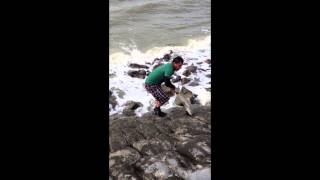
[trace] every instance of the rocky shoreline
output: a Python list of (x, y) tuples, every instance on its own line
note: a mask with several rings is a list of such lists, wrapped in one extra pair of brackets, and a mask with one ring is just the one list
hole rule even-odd
[[(203, 92), (211, 92), (211, 88), (206, 84), (211, 84), (211, 59), (204, 58), (202, 59), (185, 57), (185, 63), (181, 72), (175, 73), (172, 78), (172, 83), (181, 87), (179, 94), (173, 94), (168, 87), (163, 85), (162, 88), (167, 95), (174, 98), (172, 102), (175, 106), (162, 110), (167, 113), (166, 117), (160, 117), (153, 115), (152, 110), (154, 106), (151, 101), (145, 102), (138, 98), (133, 101), (130, 93), (137, 91), (128, 91), (124, 88), (120, 88), (116, 86), (109, 89), (109, 112), (117, 107), (120, 107), (117, 112), (112, 114), (109, 119), (109, 180), (163, 180), (167, 179), (176, 180), (184, 179), (191, 180), (198, 179), (205, 180), (211, 178), (211, 172), (210, 168), (215, 169), (215, 161), (210, 159), (215, 151), (215, 136), (210, 132), (215, 132), (211, 123), (211, 101), (208, 103), (200, 103), (198, 96), (203, 96)], [(122, 79), (129, 76), (129, 81), (136, 81), (141, 84), (143, 79), (154, 69), (158, 66), (172, 60), (174, 52), (170, 51), (161, 58), (156, 58), (153, 62), (142, 64), (130, 63), (123, 73)], [(138, 109), (144, 108), (149, 112), (137, 115)], [(203, 90), (196, 93), (196, 86)], [(125, 98), (127, 94), (131, 98)]]
[(197, 104), (192, 104), (191, 106), (193, 113), (192, 117), (186, 114), (185, 108), (181, 107), (174, 107), (166, 110), (167, 116), (163, 118), (156, 116), (151, 113), (145, 113), (142, 117), (121, 115), (111, 116), (109, 123), (109, 171), (110, 179), (138, 179), (148, 180), (161, 179), (189, 179), (192, 174), (197, 171), (211, 168), (211, 156), (214, 151), (211, 147), (211, 140), (215, 139), (211, 132), (211, 107)]

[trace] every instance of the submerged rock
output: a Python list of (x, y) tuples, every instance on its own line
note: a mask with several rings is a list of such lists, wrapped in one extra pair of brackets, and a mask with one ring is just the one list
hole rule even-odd
[(197, 65), (196, 67), (193, 63), (192, 65), (187, 67), (186, 69), (191, 73), (196, 73), (197, 67)]
[(192, 80), (189, 78), (182, 78), (181, 83), (182, 85), (186, 84)]
[(211, 64), (211, 59), (208, 59), (204, 61), (205, 63), (210, 64)]
[(146, 75), (146, 71), (144, 70), (129, 70), (128, 73), (128, 75), (135, 78), (139, 78), (144, 79)]
[(189, 82), (189, 86), (198, 86), (199, 84), (199, 82), (195, 81), (194, 81), (190, 83)]
[(149, 67), (145, 65), (142, 65), (134, 63), (130, 63), (129, 66), (129, 67), (134, 68), (144, 68), (148, 69)]
[(192, 74), (191, 73), (189, 70), (185, 70), (182, 74), (187, 77)]

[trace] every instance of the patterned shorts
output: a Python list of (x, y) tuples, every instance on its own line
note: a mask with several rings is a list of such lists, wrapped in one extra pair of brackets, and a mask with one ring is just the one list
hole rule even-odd
[(168, 101), (170, 99), (161, 88), (161, 85), (159, 84), (151, 85), (145, 84), (145, 89), (146, 87), (147, 92), (151, 93), (153, 97), (157, 100), (159, 100), (161, 105), (162, 105)]

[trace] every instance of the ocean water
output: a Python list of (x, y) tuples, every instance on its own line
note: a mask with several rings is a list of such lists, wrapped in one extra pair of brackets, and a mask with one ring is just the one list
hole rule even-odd
[(174, 46), (179, 46), (186, 45), (190, 39), (196, 39), (205, 37), (211, 34), (211, 0), (111, 0), (109, 3), (109, 36), (110, 54), (117, 52), (123, 52), (130, 53), (133, 49), (137, 49), (142, 52), (145, 52), (150, 49), (155, 47)]
[[(110, 55), (109, 60), (109, 87), (114, 93), (117, 99), (118, 104), (114, 109), (109, 106), (110, 110), (110, 115), (117, 113), (121, 113), (124, 108), (124, 103), (130, 100), (141, 102), (144, 105), (136, 110), (137, 115), (140, 116), (144, 113), (149, 111), (148, 107), (153, 106), (154, 101), (152, 96), (146, 92), (143, 86), (144, 79), (132, 78), (126, 74), (131, 68), (128, 67), (129, 63), (137, 63), (141, 64), (150, 63), (156, 58), (161, 58), (172, 49), (174, 56), (182, 56), (185, 60), (186, 65), (174, 74), (183, 76), (182, 74), (186, 67), (192, 64), (196, 65), (200, 69), (204, 69), (205, 71), (198, 70), (196, 74), (192, 74), (189, 78), (194, 79), (199, 79), (200, 86), (195, 86), (183, 85), (188, 89), (198, 95), (198, 100), (204, 105), (211, 101), (210, 97), (211, 93), (205, 89), (211, 87), (211, 79), (205, 76), (210, 74), (211, 68), (207, 63), (197, 64), (211, 58), (211, 1), (205, 0), (121, 0), (111, 0), (109, 3), (109, 51)], [(173, 102), (176, 97), (172, 97), (166, 105), (162, 106), (163, 110), (175, 106)], [(182, 87), (179, 81), (175, 86)], [(119, 88), (123, 93), (118, 93)]]

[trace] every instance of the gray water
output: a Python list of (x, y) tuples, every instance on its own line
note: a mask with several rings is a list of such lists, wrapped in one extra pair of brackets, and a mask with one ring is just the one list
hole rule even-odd
[(153, 47), (176, 46), (181, 46), (185, 45), (189, 39), (196, 39), (210, 35), (211, 29), (211, 0), (109, 0), (109, 51), (111, 54), (115, 52), (129, 52), (133, 49), (137, 49), (144, 52)]

